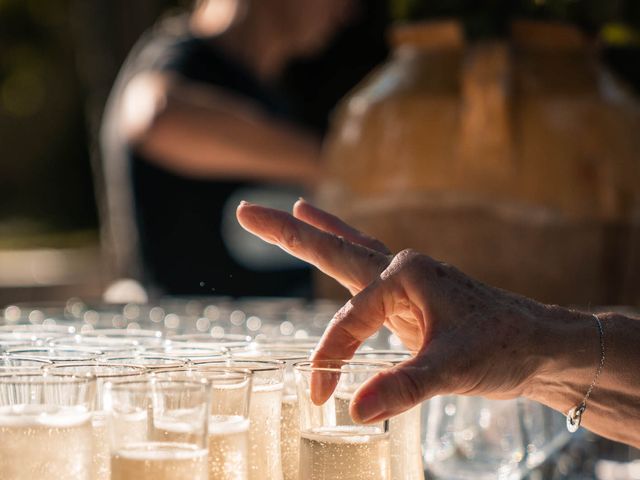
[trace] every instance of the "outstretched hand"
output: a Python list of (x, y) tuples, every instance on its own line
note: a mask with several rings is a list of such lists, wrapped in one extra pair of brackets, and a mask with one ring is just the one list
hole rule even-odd
[[(470, 278), (451, 266), (410, 250), (403, 251), (394, 256), (381, 242), (354, 229), (336, 217), (301, 200), (294, 205), (292, 214), (242, 202), (236, 215), (242, 227), (268, 242), (279, 246), (291, 254), (310, 263), (339, 282), (351, 292), (353, 298), (335, 314), (313, 356), (313, 360), (350, 359), (361, 344), (384, 325), (394, 332), (416, 356), (373, 377), (355, 393), (350, 412), (355, 420), (365, 423), (378, 421), (397, 414), (434, 395), (447, 394), (481, 395), (496, 398), (511, 398), (523, 394), (541, 363), (529, 350), (533, 339), (544, 341), (544, 329), (537, 329), (534, 319), (545, 317), (547, 307), (531, 300), (489, 286)], [(314, 403), (323, 403), (331, 394), (331, 387), (311, 391)]]

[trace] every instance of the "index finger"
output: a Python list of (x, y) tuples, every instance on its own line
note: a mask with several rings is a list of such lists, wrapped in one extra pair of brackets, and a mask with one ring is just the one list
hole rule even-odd
[(353, 293), (357, 293), (377, 277), (389, 265), (389, 257), (380, 252), (350, 242), (340, 237), (314, 227), (294, 217), (286, 212), (247, 203), (242, 201), (237, 210), (237, 218), (242, 227), (269, 243), (279, 246), (289, 253), (313, 265), (338, 281)]
[(301, 198), (294, 204), (293, 211), (293, 216), (324, 231), (332, 233), (343, 237), (353, 243), (358, 244), (387, 255), (392, 254), (389, 250), (383, 243), (376, 239), (359, 231), (346, 223), (339, 218), (327, 212), (312, 205)]

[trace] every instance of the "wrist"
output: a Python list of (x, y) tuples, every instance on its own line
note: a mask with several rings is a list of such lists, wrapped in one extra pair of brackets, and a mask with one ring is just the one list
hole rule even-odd
[(565, 412), (581, 402), (593, 379), (600, 360), (600, 338), (597, 325), (592, 314), (570, 310), (556, 306), (547, 306), (543, 315), (536, 319), (535, 338), (532, 339), (532, 357), (537, 360), (534, 372), (525, 391), (527, 397), (561, 411)]

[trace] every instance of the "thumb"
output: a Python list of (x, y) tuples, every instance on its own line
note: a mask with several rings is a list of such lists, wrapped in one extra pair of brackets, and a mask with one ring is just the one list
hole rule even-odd
[(439, 354), (438, 347), (435, 341), (430, 344), (429, 348), (416, 356), (374, 376), (365, 383), (356, 391), (350, 406), (350, 413), (355, 422), (362, 423), (374, 423), (399, 414), (429, 398), (439, 394), (447, 393), (448, 387), (446, 377), (442, 375), (444, 361), (444, 356)]

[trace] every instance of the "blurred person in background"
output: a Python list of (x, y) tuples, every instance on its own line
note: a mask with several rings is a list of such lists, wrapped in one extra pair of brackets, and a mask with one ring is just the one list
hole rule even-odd
[[(101, 135), (110, 231), (120, 272), (139, 277), (152, 292), (170, 294), (297, 295), (308, 294), (310, 271), (273, 246), (266, 247), (240, 229), (235, 220), (235, 207), (241, 198), (281, 207), (314, 185), (320, 176), (319, 153), (320, 138), (299, 127), (284, 96), (275, 87), (286, 66), (295, 58), (307, 56), (323, 48), (336, 33), (356, 15), (355, 0), (199, 0), (189, 14), (166, 19), (141, 38), (122, 67), (106, 108)], [(140, 274), (136, 259), (143, 263)]]

